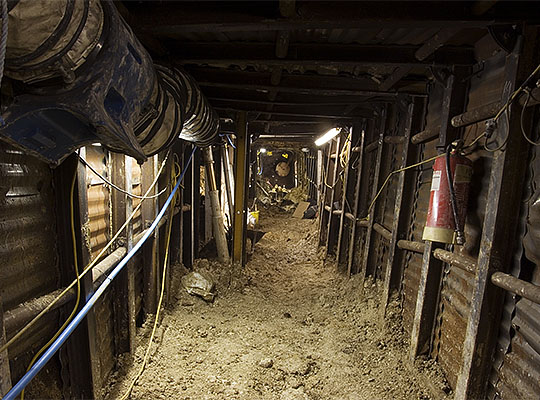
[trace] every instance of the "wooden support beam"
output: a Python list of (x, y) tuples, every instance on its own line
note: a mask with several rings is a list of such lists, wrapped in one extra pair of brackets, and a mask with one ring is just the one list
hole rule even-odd
[(351, 131), (350, 141), (351, 145), (347, 147), (346, 158), (348, 161), (345, 167), (344, 174), (344, 181), (341, 200), (341, 214), (339, 222), (336, 255), (336, 263), (339, 267), (341, 259), (341, 251), (343, 236), (345, 215), (346, 213), (346, 204), (348, 204), (347, 195), (349, 191), (349, 176), (352, 163), (350, 162), (351, 158), (351, 147), (353, 143), (357, 143), (359, 134), (361, 132), (355, 131)]
[[(263, 65), (282, 68), (302, 66), (319, 66), (398, 65), (409, 69), (404, 74), (408, 73), (413, 66), (472, 65), (476, 62), (474, 56), (473, 49), (468, 47), (447, 47), (440, 49), (427, 48), (423, 46), (370, 45), (323, 43), (299, 43), (289, 44), (285, 31), (279, 31), (277, 43), (221, 42), (217, 43), (209, 42), (185, 42), (171, 47), (172, 54), (181, 54), (181, 58), (175, 58), (174, 63), (185, 65)], [(421, 59), (416, 56), (421, 51), (423, 55), (428, 51), (428, 55)]]
[[(157, 289), (156, 285), (157, 263), (157, 258), (153, 251), (155, 238), (153, 233), (142, 248), (143, 268), (143, 308), (146, 313), (154, 313), (156, 309), (156, 293)], [(158, 156), (152, 156), (141, 167), (141, 192), (144, 194), (150, 187), (158, 170)], [(141, 217), (143, 228), (145, 230), (154, 219), (157, 213), (155, 199), (146, 199), (141, 207)], [(124, 160), (118, 155), (113, 155), (112, 161), (113, 165), (113, 179), (116, 179), (114, 175), (119, 175), (119, 168), (123, 168)], [(113, 194), (113, 211), (116, 205), (120, 205), (123, 199), (120, 193), (115, 191)], [(116, 230), (123, 214), (113, 212), (113, 230)], [(157, 194), (157, 185), (150, 191), (149, 196)], [(118, 163), (120, 167), (115, 167)]]
[(402, 65), (404, 66), (399, 66), (395, 68), (393, 72), (379, 85), (379, 90), (384, 91), (388, 91), (410, 72), (414, 68), (409, 65)]
[(277, 86), (272, 86), (265, 84), (253, 84), (237, 82), (219, 81), (208, 81), (203, 78), (197, 83), (202, 87), (233, 89), (245, 91), (265, 91), (278, 90), (282, 93), (295, 94), (307, 96), (345, 96), (366, 97), (370, 96), (395, 97), (397, 93), (380, 91), (373, 91), (366, 89), (356, 89), (352, 88), (348, 89), (338, 88), (321, 88), (314, 85), (309, 87), (285, 86), (285, 82)]
[[(386, 105), (380, 116), (378, 133), (379, 132), (377, 144), (378, 143), (375, 168), (373, 176), (373, 185), (371, 188), (370, 202), (374, 200), (379, 189), (380, 173), (383, 155), (385, 131), (386, 127), (388, 110), (388, 105)], [(378, 206), (377, 201), (371, 210), (368, 210), (369, 214), (368, 213), (367, 229), (365, 235), (365, 242), (360, 271), (361, 279), (364, 280), (367, 276), (370, 264), (373, 259), (372, 251), (373, 245), (372, 241), (374, 218), (377, 213)], [(368, 151), (366, 146), (366, 152)]]
[[(440, 243), (426, 241), (416, 305), (411, 338), (410, 357), (413, 361), (417, 356), (428, 351), (431, 345), (435, 321), (437, 313), (442, 279), (443, 263), (432, 255), (435, 250), (444, 246)], [(448, 78), (442, 96), (441, 122), (439, 138), (439, 147), (444, 148), (462, 135), (461, 131), (451, 125), (450, 121), (452, 116), (463, 111), (466, 103), (468, 86), (462, 77), (469, 76), (469, 70), (455, 67), (452, 74)]]
[[(2, 397), (10, 390), (12, 386), (10, 369), (8, 351), (7, 349), (0, 353), (0, 397)], [(6, 335), (4, 323), (3, 302), (0, 294), (0, 347), (6, 343)]]
[[(189, 204), (184, 204), (183, 208), (187, 206), (189, 208), (184, 216), (183, 223), (183, 242), (182, 240), (183, 247), (182, 251), (183, 255), (183, 263), (185, 267), (190, 268), (193, 266), (194, 258), (194, 248), (195, 246), (193, 241), (194, 221), (193, 217), (196, 208), (198, 208), (193, 201), (193, 177), (194, 161), (193, 159), (184, 176), (183, 202)], [(183, 159), (187, 160), (193, 148), (191, 144), (187, 144), (184, 146)]]
[[(520, 201), (524, 186), (528, 156), (528, 145), (519, 133), (521, 128), (520, 111), (510, 109), (505, 123), (499, 119), (500, 130), (508, 132), (508, 140), (504, 149), (494, 153), (491, 168), (485, 217), (482, 232), (475, 281), (471, 301), (471, 310), (469, 315), (463, 348), (462, 363), (455, 391), (455, 400), (480, 398), (484, 395), (498, 333), (504, 298), (502, 289), (490, 284), (490, 276), (495, 272), (508, 272), (512, 261), (520, 209), (516, 206)], [(523, 36), (518, 39), (515, 50), (506, 57), (505, 80), (501, 103), (505, 103), (517, 87), (528, 75), (534, 67), (532, 64), (538, 37), (538, 29), (525, 26)], [(531, 123), (531, 114), (526, 112), (523, 119), (526, 127)]]
[[(328, 232), (325, 229), (329, 217), (328, 214), (331, 209), (329, 205), (326, 204), (328, 187), (328, 176), (330, 173), (330, 165), (332, 146), (335, 140), (333, 140), (327, 145), (325, 150), (319, 150), (320, 154), (324, 154), (327, 153), (326, 162), (326, 166), (323, 168), (321, 168), (321, 181), (319, 186), (321, 189), (321, 195), (319, 203), (319, 235), (318, 246), (323, 246), (326, 242), (326, 236)], [(323, 163), (321, 159), (321, 167), (323, 167)]]
[[(135, 304), (134, 281), (134, 274), (132, 261), (127, 266), (118, 276), (113, 285), (115, 294), (113, 299), (115, 342), (116, 350), (118, 354), (134, 351), (135, 342)], [(132, 166), (132, 159), (122, 154), (116, 153), (112, 155), (112, 182), (130, 192), (132, 187), (132, 174), (131, 170)], [(116, 232), (125, 222), (127, 218), (132, 212), (132, 199), (128, 196), (118, 191), (114, 190), (111, 194), (112, 198), (112, 217), (113, 231)], [(129, 252), (133, 246), (133, 230), (132, 223), (129, 223), (125, 231), (123, 238)]]
[[(405, 251), (401, 250), (397, 245), (398, 241), (405, 238), (410, 224), (409, 220), (412, 211), (414, 196), (414, 181), (415, 171), (411, 169), (400, 172), (398, 178), (396, 185), (396, 194), (394, 204), (394, 218), (392, 224), (388, 249), (388, 257), (385, 272), (382, 303), (383, 305), (382, 310), (384, 315), (392, 292), (400, 287), (403, 274)], [(398, 136), (404, 139), (402, 149), (400, 169), (417, 161), (417, 153), (416, 149), (409, 145), (410, 141), (411, 131), (415, 129), (421, 124), (420, 117), (424, 114), (423, 110), (424, 102), (419, 99), (409, 100), (403, 128), (403, 136)]]
[(246, 261), (246, 243), (247, 220), (247, 193), (248, 187), (247, 182), (248, 176), (247, 176), (249, 164), (250, 140), (248, 131), (247, 116), (245, 112), (239, 112), (237, 118), (237, 138), (234, 167), (235, 168), (234, 181), (235, 181), (234, 188), (235, 195), (234, 208), (233, 247), (233, 261), (244, 265)]
[[(77, 174), (74, 205), (76, 243), (79, 272), (91, 262), (89, 243), (85, 240), (88, 223), (88, 206), (86, 176), (86, 168), (78, 159), (76, 155), (71, 155), (55, 171), (56, 204), (58, 210), (67, 210), (63, 213), (59, 213), (57, 227), (60, 246), (59, 250), (62, 286), (68, 285), (75, 277), (73, 268), (74, 262), (71, 235), (71, 221), (68, 210), (70, 210), (70, 190), (74, 172)], [(99, 347), (97, 339), (97, 327), (95, 311), (92, 309), (78, 328), (70, 337), (66, 343), (65, 349), (69, 362), (69, 371), (70, 387), (64, 392), (71, 398), (101, 398), (101, 367), (99, 357)], [(92, 273), (88, 273), (81, 281), (81, 298), (86, 299), (93, 291)], [(85, 158), (86, 152), (84, 146), (80, 151), (81, 157)], [(70, 305), (67, 305), (66, 314), (71, 311)], [(79, 309), (85, 304), (79, 304)]]
[(332, 185), (330, 189), (330, 201), (329, 205), (330, 209), (328, 218), (326, 240), (325, 246), (327, 250), (327, 254), (334, 254), (333, 248), (334, 244), (337, 239), (335, 236), (333, 229), (333, 214), (336, 188), (339, 175), (338, 173), (340, 165), (339, 160), (339, 156), (341, 149), (341, 136), (336, 137), (336, 149), (334, 163)]
[(426, 59), (430, 56), (440, 48), (450, 39), (457, 34), (459, 30), (454, 27), (444, 28), (440, 29), (437, 33), (428, 40), (415, 52), (415, 56), (418, 60), (422, 61)]

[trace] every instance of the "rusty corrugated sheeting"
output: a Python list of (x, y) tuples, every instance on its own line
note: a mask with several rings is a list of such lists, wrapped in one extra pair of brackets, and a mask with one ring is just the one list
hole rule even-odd
[[(94, 258), (104, 248), (110, 238), (110, 228), (111, 224), (110, 207), (110, 193), (109, 189), (100, 178), (87, 167), (87, 187), (88, 205), (89, 227), (89, 235), (91, 254)], [(110, 180), (108, 171), (107, 156), (105, 151), (102, 147), (88, 146), (86, 149), (86, 161), (103, 176)]]
[[(50, 292), (57, 288), (60, 277), (56, 245), (56, 219), (52, 172), (48, 165), (8, 145), (0, 143), (0, 258), (2, 262), (0, 266), (0, 297), (5, 311), (12, 309), (21, 303)], [(52, 312), (42, 319), (19, 340), (9, 348), (9, 355), (12, 379), (17, 380), (23, 375), (34, 352), (41, 348), (55, 332), (58, 327), (58, 312)], [(55, 357), (48, 367), (52, 375), (59, 376), (59, 361)], [(7, 339), (13, 337), (16, 332), (6, 331)], [(28, 394), (42, 396), (42, 393), (34, 392), (30, 389)], [(56, 379), (50, 383), (51, 388), (57, 384)]]
[[(536, 398), (540, 390), (540, 305), (523, 298), (515, 302), (516, 297), (507, 294), (507, 299), (500, 328), (496, 362), (490, 381), (492, 386), (490, 396), (497, 399)], [(540, 159), (536, 147), (532, 151), (532, 158), (529, 179), (529, 186), (533, 191), (525, 205), (521, 217), (523, 239), (524, 257), (517, 260), (520, 268), (513, 267), (512, 274), (540, 286)], [(501, 348), (504, 343), (508, 345)], [(523, 254), (520, 250), (519, 257)]]
[(0, 257), (3, 263), (0, 267), (1, 295), (4, 309), (8, 310), (27, 300), (47, 293), (57, 288), (59, 273), (55, 239), (56, 235), (56, 227), (52, 181), (52, 173), (48, 165), (15, 149), (2, 144), (0, 155)]
[[(422, 255), (416, 253), (408, 252), (407, 254), (403, 280), (403, 323), (406, 330), (411, 334), (416, 304), (417, 293), (419, 284), (422, 265)], [(412, 219), (412, 223), (408, 235), (408, 240), (417, 241), (421, 241), (426, 218), (430, 195), (432, 168), (428, 163), (420, 167), (420, 171), (417, 176), (414, 201), (414, 209)], [(421, 159), (423, 160), (434, 156), (437, 152), (435, 146), (436, 140), (421, 145)], [(427, 121), (433, 124), (438, 124), (438, 119), (430, 115), (430, 107), (428, 107)], [(434, 125), (426, 125), (427, 128)]]

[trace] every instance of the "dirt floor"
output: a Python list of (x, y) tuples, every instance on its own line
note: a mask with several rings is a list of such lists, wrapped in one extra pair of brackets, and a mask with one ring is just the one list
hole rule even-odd
[[(154, 345), (150, 362), (131, 395), (131, 399), (360, 399), (447, 399), (452, 395), (436, 365), (425, 362), (412, 366), (407, 362), (407, 344), (400, 323), (399, 303), (395, 301), (389, 309), (386, 323), (382, 319), (378, 304), (381, 288), (370, 282), (360, 288), (358, 279), (346, 279), (330, 263), (324, 264), (317, 255), (317, 221), (293, 219), (290, 215), (275, 215), (266, 219), (263, 213), (261, 219), (262, 229), (268, 232), (255, 246), (255, 250), (245, 270), (225, 268), (216, 263), (203, 260), (198, 261), (196, 268), (211, 272), (218, 282), (217, 296), (213, 304), (189, 295), (179, 286), (164, 314)], [(147, 344), (152, 317), (138, 335), (139, 346), (133, 361), (124, 359), (110, 387), (106, 389), (106, 398), (119, 399), (139, 367)]]

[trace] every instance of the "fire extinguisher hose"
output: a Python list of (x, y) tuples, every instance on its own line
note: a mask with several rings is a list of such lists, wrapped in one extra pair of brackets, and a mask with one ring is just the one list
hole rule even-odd
[(451, 157), (452, 146), (451, 144), (446, 147), (446, 175), (450, 194), (452, 210), (454, 219), (456, 236), (456, 242), (458, 245), (462, 245), (465, 243), (463, 230), (460, 224), (455, 193), (452, 176), (451, 169), (450, 157)]

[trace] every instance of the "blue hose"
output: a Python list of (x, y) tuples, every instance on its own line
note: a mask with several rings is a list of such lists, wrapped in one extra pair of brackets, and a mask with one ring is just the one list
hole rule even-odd
[(113, 280), (140, 248), (155, 229), (165, 213), (182, 181), (188, 167), (197, 148), (195, 146), (174, 188), (155, 219), (152, 224), (143, 236), (132, 249), (119, 263), (105, 280), (88, 300), (84, 306), (66, 328), (36, 362), (32, 367), (6, 395), (2, 400), (14, 400), (60, 348), (69, 337), (91, 309)]

